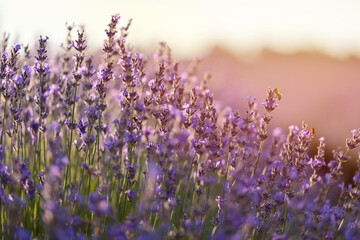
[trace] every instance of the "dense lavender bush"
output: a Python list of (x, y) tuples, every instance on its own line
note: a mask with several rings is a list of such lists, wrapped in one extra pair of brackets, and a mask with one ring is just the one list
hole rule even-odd
[[(358, 239), (360, 234), (359, 216), (360, 212), (360, 171), (356, 172), (353, 185), (345, 186), (341, 181), (343, 163), (349, 160), (349, 151), (360, 145), (360, 130), (352, 130), (353, 136), (345, 141), (345, 150), (335, 149), (333, 158), (327, 165), (330, 170), (325, 176), (320, 171), (326, 164), (324, 157), (325, 147), (324, 138), (320, 138), (317, 155), (309, 156), (310, 145), (315, 133), (304, 124), (300, 127), (291, 126), (287, 134), (278, 128), (269, 133), (268, 126), (282, 96), (278, 89), (269, 89), (260, 111), (255, 98), (247, 97), (247, 107), (244, 112), (219, 108), (207, 86), (210, 74), (199, 80), (194, 67), (184, 72), (179, 72), (179, 64), (171, 58), (170, 49), (163, 43), (152, 58), (133, 52), (126, 41), (131, 20), (125, 27), (118, 27), (120, 15), (113, 15), (106, 31), (106, 39), (102, 50), (104, 55), (94, 59), (87, 55), (86, 37), (83, 28), (78, 31), (76, 40), (70, 39), (74, 26), (68, 25), (68, 36), (61, 55), (50, 61), (47, 54), (48, 37), (40, 37), (37, 50), (16, 44), (9, 48), (8, 35), (4, 35), (0, 65), (1, 95), (0, 180), (0, 231), (4, 239), (234, 239)], [(331, 205), (329, 195), (339, 184), (341, 189), (340, 198)], [(94, 66), (101, 59), (101, 64)]]

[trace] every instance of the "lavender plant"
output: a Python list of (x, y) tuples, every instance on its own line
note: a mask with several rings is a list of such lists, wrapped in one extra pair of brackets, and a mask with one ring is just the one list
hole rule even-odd
[[(179, 63), (172, 58), (170, 48), (163, 42), (153, 57), (147, 57), (131, 48), (127, 41), (131, 20), (123, 27), (119, 27), (120, 16), (116, 13), (105, 30), (106, 38), (102, 51), (104, 56), (88, 56), (84, 28), (79, 29), (75, 42), (70, 38), (74, 25), (67, 25), (68, 33), (63, 53), (53, 59), (48, 59), (46, 46), (49, 39), (40, 36), (38, 48), (34, 50), (24, 47), (24, 54), (20, 53), (21, 46), (15, 43), (7, 53), (8, 35), (4, 34), (1, 50), (0, 73), (1, 88), (0, 189), (0, 231), (3, 239), (256, 239), (357, 239), (360, 234), (360, 169), (356, 172), (351, 185), (342, 183), (343, 164), (350, 159), (350, 152), (360, 144), (360, 129), (352, 131), (353, 136), (345, 141), (345, 152), (341, 148), (334, 150), (334, 159), (325, 159), (325, 139), (321, 137), (316, 155), (310, 155), (310, 146), (315, 134), (304, 122), (301, 127), (291, 125), (287, 135), (279, 128), (269, 128), (273, 112), (279, 105), (282, 95), (278, 89), (267, 89), (267, 96), (262, 102), (264, 109), (258, 107), (257, 99), (248, 97), (246, 110), (235, 110), (219, 107), (207, 85), (211, 75), (205, 75), (197, 85), (196, 63), (187, 71), (179, 71)], [(330, 194), (338, 184), (341, 190), (340, 197), (330, 202)], [(328, 173), (321, 173), (327, 163)]]

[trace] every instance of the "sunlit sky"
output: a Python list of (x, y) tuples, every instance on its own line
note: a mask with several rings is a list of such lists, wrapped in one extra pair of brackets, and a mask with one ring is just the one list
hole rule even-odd
[(186, 57), (205, 54), (209, 47), (216, 44), (223, 45), (237, 53), (257, 51), (265, 47), (269, 47), (281, 52), (289, 52), (301, 49), (319, 49), (331, 55), (340, 56), (351, 54), (360, 55), (360, 1), (348, 0), (252, 0), (245, 1), (237, 0), (183, 0), (179, 1), (167, 0), (63, 0), (59, 1), (47, 0), (0, 0), (0, 32), (9, 32), (14, 40), (25, 43), (32, 42), (40, 35), (47, 35), (52, 45), (57, 46), (65, 40), (66, 33), (65, 22), (85, 25), (90, 46), (100, 46), (105, 36), (104, 30), (109, 21), (112, 14), (118, 13), (122, 16), (121, 23), (125, 25), (129, 18), (133, 18), (133, 24), (130, 31), (129, 40), (133, 46), (141, 48), (156, 48), (158, 41), (166, 41), (178, 57)]

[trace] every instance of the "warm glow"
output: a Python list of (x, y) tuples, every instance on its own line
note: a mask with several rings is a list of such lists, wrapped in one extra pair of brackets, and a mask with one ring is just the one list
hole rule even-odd
[(300, 49), (319, 49), (332, 55), (340, 57), (350, 54), (360, 55), (360, 16), (357, 12), (360, 8), (360, 1), (353, 0), (341, 1), (318, 0), (314, 1), (289, 1), (285, 0), (269, 1), (219, 1), (211, 0), (193, 1), (189, 0), (177, 1), (166, 1), (162, 0), (146, 1), (134, 0), (130, 1), (110, 0), (103, 1), (89, 0), (65, 1), (25, 0), (1, 1), (0, 6), (0, 32), (10, 32), (13, 38), (20, 38), (20, 41), (29, 42), (41, 34), (49, 36), (51, 44), (57, 46), (65, 39), (65, 22), (80, 24), (85, 24), (90, 44), (98, 46), (106, 34), (102, 32), (113, 13), (120, 13), (124, 24), (130, 18), (134, 19), (130, 35), (130, 40), (135, 46), (143, 48), (154, 48), (158, 41), (165, 41), (173, 48), (176, 55), (189, 57), (195, 54), (203, 54), (209, 46), (216, 44), (226, 45), (230, 49), (240, 52), (253, 52), (265, 47), (270, 47), (282, 52), (289, 52)]

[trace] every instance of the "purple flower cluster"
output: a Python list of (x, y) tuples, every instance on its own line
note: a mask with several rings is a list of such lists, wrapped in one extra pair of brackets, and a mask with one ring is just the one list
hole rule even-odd
[[(352, 131), (353, 136), (345, 141), (345, 149), (334, 149), (333, 159), (325, 159), (325, 139), (320, 137), (317, 154), (310, 154), (315, 132), (304, 123), (300, 126), (290, 126), (287, 135), (279, 128), (271, 129), (272, 112), (278, 108), (282, 95), (278, 89), (269, 89), (260, 109), (256, 98), (246, 97), (247, 108), (243, 111), (220, 107), (207, 85), (211, 76), (207, 75), (197, 84), (196, 67), (198, 60), (188, 71), (180, 71), (178, 62), (173, 59), (169, 47), (163, 42), (153, 57), (134, 52), (127, 41), (131, 19), (124, 27), (119, 27), (121, 17), (117, 14), (111, 17), (102, 51), (103, 57), (90, 57), (87, 52), (86, 33), (83, 28), (78, 29), (76, 41), (71, 39), (71, 32), (76, 26), (67, 25), (68, 34), (61, 54), (50, 60), (47, 53), (48, 38), (40, 37), (36, 51), (15, 43), (7, 53), (8, 35), (4, 34), (0, 55), (0, 104), (1, 110), (0, 165), (0, 233), (6, 239), (196, 239), (357, 239), (360, 233), (360, 170), (356, 171), (352, 184), (346, 185), (342, 182), (343, 164), (349, 160), (351, 151), (360, 145), (360, 129)], [(341, 191), (338, 198), (332, 197), (336, 187)]]

